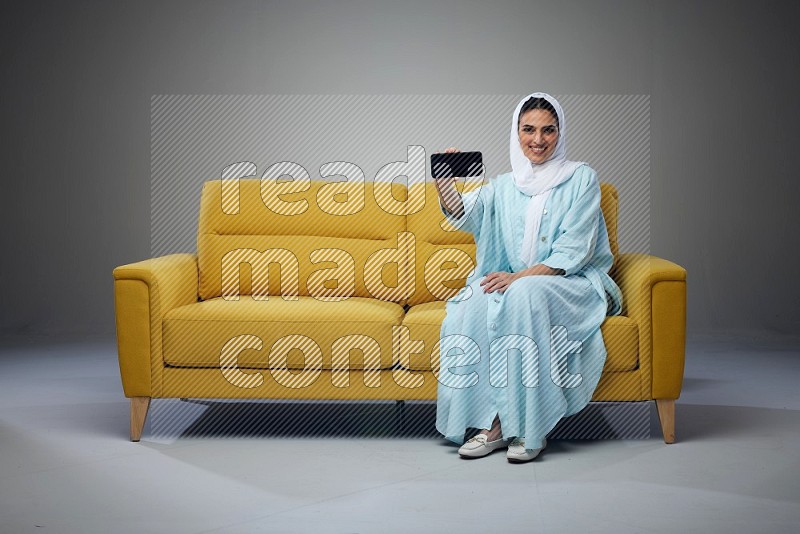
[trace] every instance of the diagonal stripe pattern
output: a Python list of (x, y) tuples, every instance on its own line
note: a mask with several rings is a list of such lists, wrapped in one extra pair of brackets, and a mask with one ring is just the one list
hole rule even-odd
[[(196, 250), (197, 202), (204, 181), (223, 179), (222, 212), (239, 213), (237, 179), (284, 172), (294, 164), (304, 169), (311, 180), (327, 177), (372, 181), (388, 163), (408, 160), (407, 146), (424, 146), (426, 164), (430, 154), (450, 146), (482, 151), (487, 177), (510, 171), (506, 138), (510, 115), (519, 95), (155, 95), (151, 101), (151, 257)], [(587, 162), (597, 171), (601, 181), (613, 183), (620, 194), (619, 246), (622, 251), (649, 253), (650, 171), (650, 103), (648, 95), (560, 95), (559, 100), (566, 111), (569, 124), (569, 158)], [(271, 407), (276, 412), (269, 425), (290, 429), (317, 428), (325, 435), (325, 424), (332, 424), (330, 413), (348, 413), (336, 403), (283, 402), (290, 409), (274, 409), (282, 404), (252, 402), (250, 409), (231, 402), (205, 402), (202, 419), (216, 422), (205, 429), (224, 435), (247, 435), (255, 428), (251, 418), (238, 416), (238, 412)], [(550, 437), (649, 437), (649, 403), (598, 403), (589, 407), (600, 413), (600, 421), (588, 410), (561, 421)], [(170, 436), (186, 425), (184, 404), (164, 400), (154, 404), (151, 414), (153, 435)], [(391, 428), (396, 414), (381, 402), (369, 404), (345, 403), (358, 406), (359, 428)], [(418, 403), (412, 411), (421, 419), (411, 435), (432, 435), (431, 403)], [(414, 283), (412, 272), (402, 272), (398, 288), (380, 288), (379, 298), (392, 300)], [(232, 355), (254, 342), (243, 337), (226, 350), (223, 368), (230, 370)], [(271, 369), (291, 387), (302, 387), (304, 374)], [(312, 375), (320, 358), (311, 339), (304, 354)], [(381, 205), (392, 205), (391, 187), (375, 187)], [(325, 208), (336, 214), (342, 209), (332, 189)], [(373, 348), (364, 347), (366, 368), (380, 361)], [(417, 382), (420, 376), (397, 369), (397, 376), (409, 385)], [(232, 283), (237, 276), (232, 263), (226, 271)], [(341, 192), (357, 196), (359, 192), (345, 184)], [(431, 282), (440, 282), (445, 271), (432, 274)], [(370, 270), (369, 277), (377, 283), (382, 273)], [(259, 287), (266, 287), (267, 279), (253, 281)], [(613, 410), (613, 418), (603, 416)], [(407, 241), (414, 236), (398, 237)]]

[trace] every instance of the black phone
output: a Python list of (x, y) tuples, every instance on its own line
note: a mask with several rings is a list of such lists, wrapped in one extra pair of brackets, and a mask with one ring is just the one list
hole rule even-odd
[(472, 152), (436, 153), (431, 155), (431, 169), (433, 178), (436, 179), (456, 177), (473, 177), (482, 175), (482, 153), (477, 151)]

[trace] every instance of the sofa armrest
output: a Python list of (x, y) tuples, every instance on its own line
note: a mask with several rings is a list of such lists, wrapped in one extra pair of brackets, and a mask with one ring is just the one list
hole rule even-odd
[(615, 268), (615, 279), (623, 294), (623, 313), (636, 321), (640, 331), (640, 366), (650, 367), (652, 399), (678, 399), (683, 379), (685, 355), (686, 323), (686, 270), (679, 265), (661, 258), (645, 254), (621, 254)]
[(115, 310), (119, 364), (125, 397), (152, 396), (159, 391), (162, 361), (161, 325), (164, 314), (177, 307), (196, 302), (198, 297), (198, 272), (196, 254), (175, 254), (116, 267), (113, 272), (114, 280)]

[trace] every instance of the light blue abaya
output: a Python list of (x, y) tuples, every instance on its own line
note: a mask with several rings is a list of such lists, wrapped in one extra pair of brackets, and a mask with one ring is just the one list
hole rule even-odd
[(564, 275), (531, 275), (516, 280), (503, 292), (485, 293), (479, 283), (487, 273), (498, 271), (517, 272), (529, 267), (521, 259), (526, 210), (530, 198), (516, 188), (511, 173), (498, 176), (478, 190), (464, 194), (465, 216), (449, 219), (474, 235), (477, 246), (477, 266), (464, 288), (446, 303), (446, 316), (441, 329), (436, 428), (446, 439), (463, 444), (467, 428), (489, 429), (498, 413), (504, 438), (525, 437), (527, 448), (536, 448), (561, 418), (581, 411), (588, 403), (598, 383), (607, 354), (600, 329), (606, 315), (620, 314), (622, 297), (618, 287), (607, 274), (613, 262), (605, 223), (600, 208), (600, 190), (595, 171), (585, 164), (578, 166), (570, 178), (551, 189), (542, 213), (534, 262), (565, 271)]

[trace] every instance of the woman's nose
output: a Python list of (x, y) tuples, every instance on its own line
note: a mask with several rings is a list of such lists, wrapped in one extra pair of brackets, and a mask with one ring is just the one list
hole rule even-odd
[(533, 140), (535, 144), (541, 144), (542, 140), (542, 137), (541, 132), (535, 132), (533, 135)]

